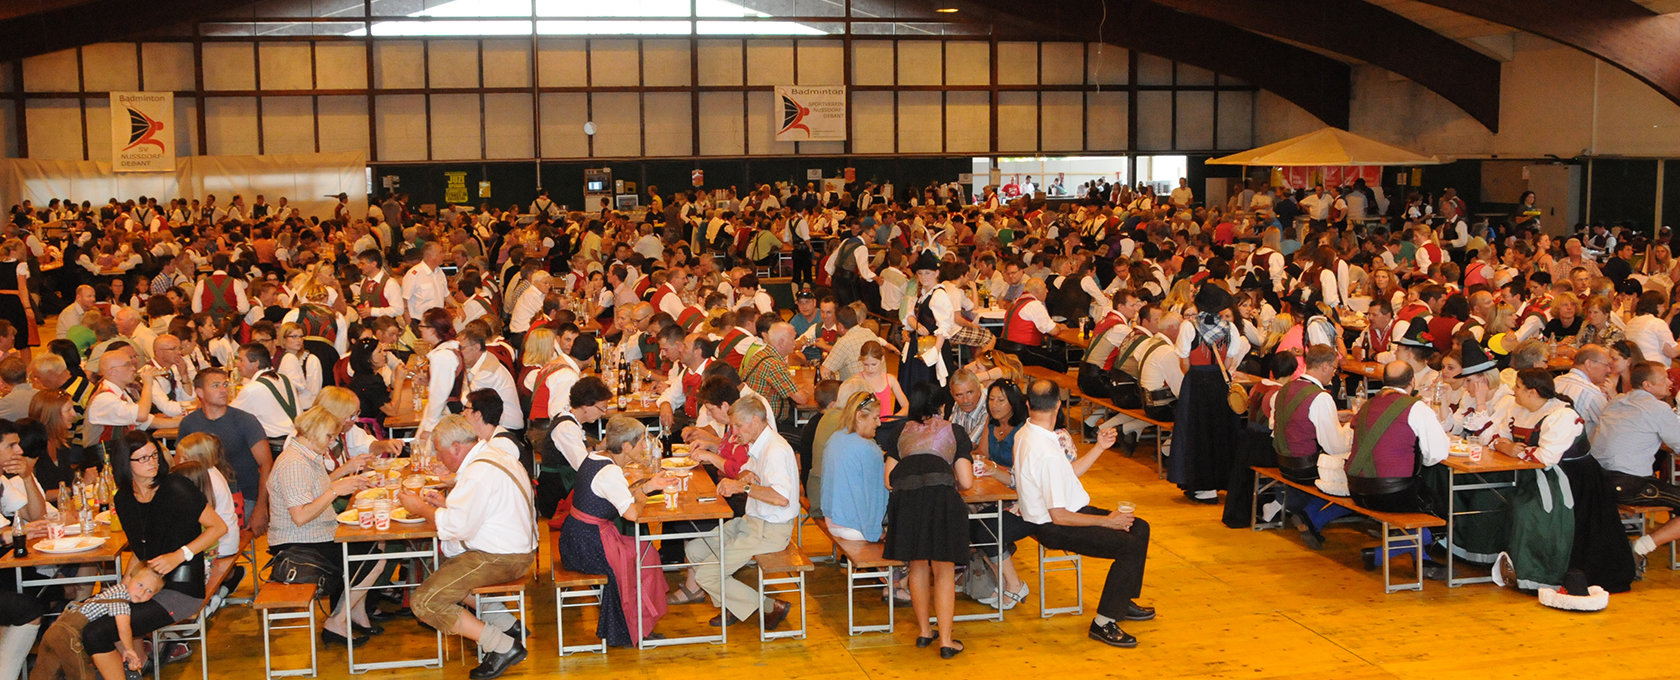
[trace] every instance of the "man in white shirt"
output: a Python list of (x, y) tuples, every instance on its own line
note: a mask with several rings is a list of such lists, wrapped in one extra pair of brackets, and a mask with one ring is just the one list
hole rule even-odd
[(421, 262), (410, 268), (404, 276), (402, 286), (402, 295), (409, 318), (417, 322), (422, 320), (426, 311), (435, 308), (443, 308), (449, 293), (447, 278), (439, 268), (443, 261), (443, 249), (437, 241), (431, 241), (424, 246)]
[(288, 378), (272, 370), (272, 353), (260, 344), (248, 343), (239, 347), (236, 353), (235, 363), (240, 375), (250, 376), (238, 391), (230, 406), (255, 416), (262, 425), (265, 435), (269, 440), (274, 454), (278, 455), (285, 439), (295, 432), (294, 420), (301, 412), (296, 396), (295, 388)]
[(509, 334), (521, 338), (530, 328), (533, 320), (541, 311), (552, 282), (551, 276), (548, 272), (539, 270), (531, 275), (530, 284), (523, 289), (513, 307), (508, 328)]
[[(117, 428), (156, 429), (177, 427), (180, 419), (164, 416), (155, 416), (150, 413), (151, 409), (156, 371), (154, 367), (137, 367), (138, 361), (132, 347), (126, 346), (106, 351), (100, 358), (99, 371), (103, 379), (90, 399), (85, 418), (86, 428), (83, 444), (88, 446), (107, 441), (121, 434)], [(127, 390), (139, 377), (138, 397), (131, 397)]]
[[(799, 463), (790, 445), (771, 425), (770, 416), (762, 399), (746, 395), (731, 405), (731, 419), (737, 441), (748, 444), (748, 460), (736, 478), (724, 478), (717, 483), (718, 494), (724, 497), (746, 494), (746, 515), (726, 522), (722, 528), (722, 545), (713, 537), (691, 539), (685, 546), (688, 562), (695, 563), (721, 561), (723, 574), (733, 574), (756, 555), (781, 551), (789, 544), (799, 511)], [(753, 587), (737, 580), (725, 591), (718, 570), (695, 566), (692, 570), (693, 579), (713, 601), (722, 603), (724, 611), (712, 620), (713, 625), (726, 625), (747, 620), (762, 607), (767, 607), (763, 624), (767, 631), (778, 627), (792, 607), (788, 603), (766, 597), (761, 600)]]
[(477, 680), (495, 678), (525, 658), (524, 632), (512, 614), (502, 613), (478, 619), (459, 604), (476, 588), (525, 579), (537, 551), (537, 535), (530, 481), (516, 458), (511, 458), (477, 437), (466, 418), (452, 414), (440, 420), (432, 433), (438, 458), (457, 478), (447, 497), (435, 491), (406, 491), (398, 496), (406, 511), (435, 523), (445, 560), (415, 591), (411, 606), (416, 618), (438, 630), (476, 640), (486, 655), (469, 676)]
[(1189, 205), (1193, 199), (1193, 193), (1188, 184), (1187, 178), (1179, 178), (1178, 187), (1172, 190), (1169, 196), (1169, 203), (1173, 206), (1175, 211), (1188, 209)]
[[(1273, 394), (1270, 423), (1274, 449), (1277, 453), (1277, 465), (1285, 477), (1298, 483), (1311, 484), (1319, 481), (1320, 454), (1344, 461), (1351, 449), (1351, 432), (1342, 425), (1333, 397), (1327, 387), (1339, 369), (1339, 355), (1335, 348), (1325, 344), (1312, 344), (1304, 354), (1305, 371), (1295, 380), (1286, 383)], [(1303, 539), (1313, 550), (1322, 549), (1323, 539), (1319, 531), (1327, 522), (1348, 513), (1345, 509), (1334, 505), (1319, 507), (1304, 493), (1290, 489), (1286, 505), (1302, 533)]]
[[(495, 391), (501, 398), (504, 404), (519, 404), (518, 395), (514, 379), (505, 365), (492, 353), (485, 351), (485, 344), (489, 340), (477, 324), (471, 324), (457, 337), (463, 362), (468, 368), (463, 374), (461, 393), (467, 394), (479, 389), (489, 389)], [(523, 430), (525, 425), (520, 408), (504, 409), (497, 424), (510, 431)]]
[(157, 374), (154, 380), (153, 406), (165, 416), (182, 417), (195, 399), (193, 388), (196, 372), (194, 366), (186, 360), (181, 352), (181, 341), (173, 335), (165, 334), (157, 337), (153, 344), (154, 355), (150, 365), (155, 368)]
[(357, 303), (357, 311), (364, 317), (386, 316), (401, 319), (404, 311), (404, 297), (402, 284), (388, 273), (384, 266), (384, 258), (378, 249), (368, 249), (361, 252), (356, 263), (363, 276), (363, 281), (358, 288)]
[(1607, 397), (1599, 386), (1607, 377), (1611, 369), (1611, 360), (1606, 347), (1594, 344), (1581, 346), (1574, 356), (1572, 370), (1557, 379), (1555, 385), (1557, 394), (1570, 397), (1574, 409), (1581, 418), (1588, 436), (1593, 436), (1600, 418), (1607, 403)]
[(59, 312), (55, 338), (64, 339), (70, 329), (81, 324), (84, 315), (94, 307), (96, 295), (94, 289), (86, 284), (77, 287), (74, 302)]
[(1316, 225), (1321, 225), (1328, 221), (1330, 210), (1335, 202), (1335, 198), (1327, 193), (1321, 183), (1314, 186), (1314, 193), (1300, 200), (1298, 205)]
[(1062, 406), (1059, 387), (1048, 380), (1035, 380), (1027, 389), (1028, 419), (1017, 432), (1014, 447), (1014, 473), (1021, 519), (1030, 525), (1032, 534), (1044, 547), (1113, 560), (1088, 634), (1091, 639), (1120, 648), (1136, 647), (1137, 639), (1119, 628), (1119, 621), (1145, 621), (1155, 618), (1155, 609), (1134, 603), (1141, 590), (1150, 534), (1149, 524), (1128, 512), (1110, 512), (1094, 507), (1053, 430)]

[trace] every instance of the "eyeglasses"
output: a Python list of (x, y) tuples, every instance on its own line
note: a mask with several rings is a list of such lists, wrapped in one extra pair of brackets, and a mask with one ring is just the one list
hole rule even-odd
[(144, 454), (137, 456), (131, 457), (131, 463), (156, 463), (159, 459), (158, 453), (154, 452)]
[(283, 337), (286, 339), (300, 339), (304, 337), (302, 334), (289, 334)]

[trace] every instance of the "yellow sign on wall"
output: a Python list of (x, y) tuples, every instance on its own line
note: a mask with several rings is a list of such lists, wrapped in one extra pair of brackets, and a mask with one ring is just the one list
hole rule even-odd
[(444, 199), (446, 203), (455, 204), (466, 204), (469, 200), (465, 170), (455, 172), (445, 172), (446, 186)]

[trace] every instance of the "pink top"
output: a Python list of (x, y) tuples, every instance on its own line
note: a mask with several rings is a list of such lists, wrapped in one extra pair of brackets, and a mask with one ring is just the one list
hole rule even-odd
[(893, 396), (890, 381), (883, 389), (875, 393), (875, 397), (880, 407), (882, 417), (890, 417), (893, 413)]

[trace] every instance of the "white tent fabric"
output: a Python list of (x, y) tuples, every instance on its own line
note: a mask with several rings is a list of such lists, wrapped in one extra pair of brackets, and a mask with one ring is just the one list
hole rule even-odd
[(157, 197), (161, 205), (176, 197), (201, 199), (214, 193), (223, 206), (235, 195), (243, 195), (248, 207), (259, 193), (272, 205), (283, 196), (306, 217), (329, 217), (336, 202), (335, 194), (348, 193), (352, 215), (365, 215), (368, 189), (366, 154), (359, 152), (334, 153), (248, 156), (199, 156), (177, 157), (175, 172), (151, 173), (113, 173), (109, 162), (0, 159), (0, 205), (8, 207), (28, 199), (39, 207), (54, 198), (88, 201), (99, 207), (115, 196), (120, 202), (141, 196)]
[(1445, 162), (1432, 155), (1424, 155), (1335, 128), (1327, 127), (1317, 131), (1286, 140), (1207, 161), (1208, 165), (1239, 165), (1261, 167), (1306, 166), (1411, 166), (1440, 164)]

